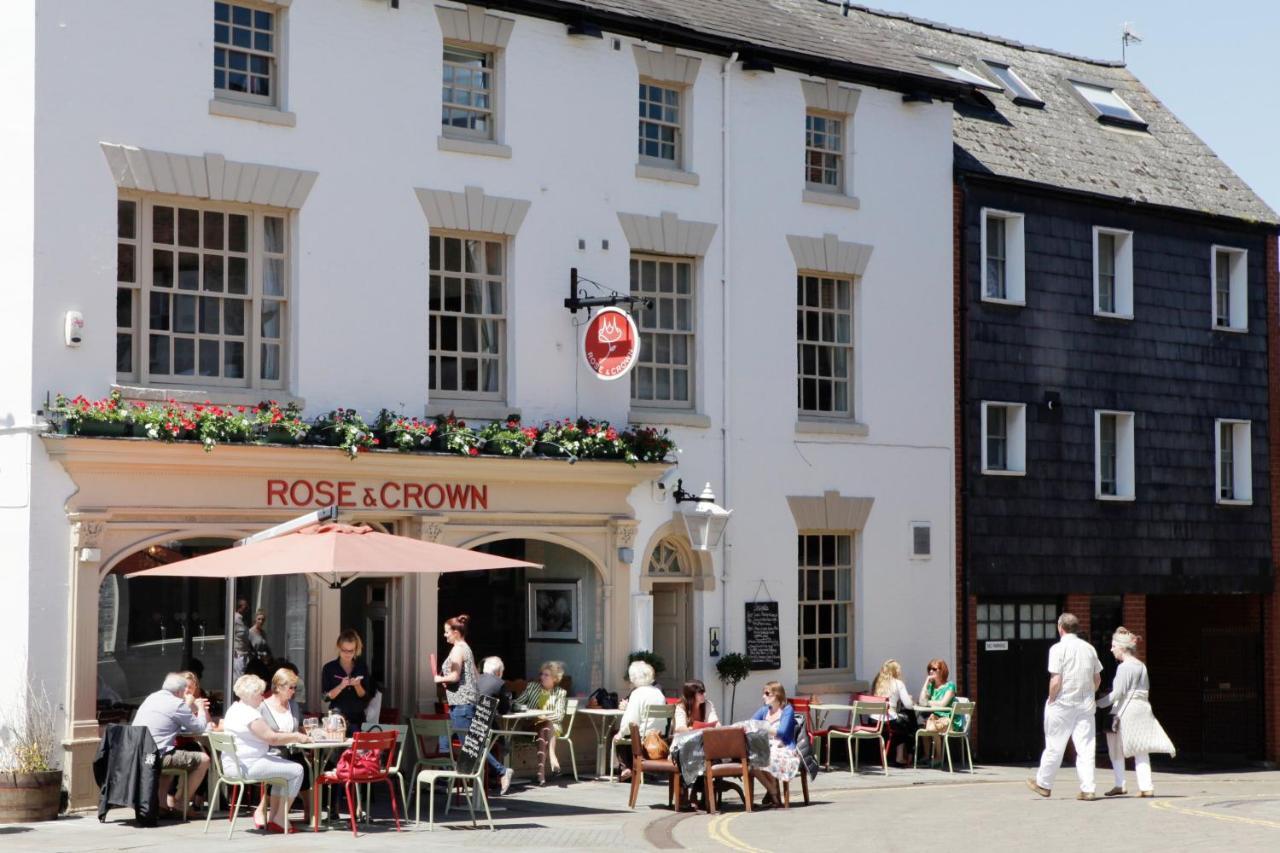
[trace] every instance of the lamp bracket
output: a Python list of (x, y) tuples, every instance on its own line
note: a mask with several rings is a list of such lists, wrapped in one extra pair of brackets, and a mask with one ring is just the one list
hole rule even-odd
[[(629, 307), (639, 305), (646, 308), (652, 307), (652, 299), (621, 293), (584, 277), (579, 276), (577, 267), (570, 269), (570, 297), (563, 300), (563, 305), (576, 315), (577, 311), (583, 309), (588, 310), (599, 307), (614, 307), (623, 303)], [(579, 287), (580, 283), (590, 284), (606, 296), (587, 297), (587, 291)]]
[(675, 490), (672, 493), (672, 498), (676, 504), (687, 502), (691, 502), (700, 503), (704, 502), (709, 503), (714, 503), (715, 497), (704, 497), (687, 492), (682, 487), (682, 479), (677, 481)]

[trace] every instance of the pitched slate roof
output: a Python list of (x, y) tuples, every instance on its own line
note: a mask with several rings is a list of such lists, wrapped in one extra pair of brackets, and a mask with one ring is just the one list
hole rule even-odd
[[(878, 30), (882, 41), (898, 42), (920, 55), (960, 65), (1000, 85), (982, 59), (1010, 65), (1044, 102), (1044, 108), (1017, 105), (1002, 92), (984, 92), (990, 108), (963, 102), (958, 104), (954, 124), (957, 169), (966, 173), (986, 174), (1136, 202), (1271, 224), (1280, 223), (1280, 217), (1121, 63), (1087, 59), (891, 13), (859, 8), (855, 13)], [(1102, 125), (1071, 88), (1069, 79), (1111, 87), (1149, 126), (1145, 132)]]
[(814, 0), (479, 0), (485, 6), (524, 14), (568, 20), (578, 15), (596, 22), (608, 31), (632, 34), (669, 44), (715, 53), (731, 49), (766, 53), (774, 64), (827, 77), (865, 82), (901, 91), (925, 90), (939, 96), (962, 96), (968, 87), (939, 72), (886, 30), (858, 16), (842, 17), (840, 8)]

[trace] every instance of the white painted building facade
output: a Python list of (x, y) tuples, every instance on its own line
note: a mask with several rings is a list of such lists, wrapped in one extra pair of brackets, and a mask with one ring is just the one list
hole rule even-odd
[[(621, 689), (628, 650), (657, 646), (669, 656), (667, 690), (678, 673), (716, 682), (708, 632), (720, 629), (719, 651), (742, 651), (745, 602), (779, 602), (782, 663), (739, 686), (736, 717), (751, 711), (764, 679), (804, 693), (846, 694), (894, 656), (914, 686), (929, 657), (954, 658), (954, 472), (950, 104), (904, 102), (902, 93), (789, 72), (744, 72), (741, 63), (620, 35), (569, 37), (563, 23), (444, 2), (230, 3), (224, 73), (234, 74), (238, 6), (250, 10), (249, 43), (268, 33), (267, 97), (214, 89), (214, 2), (20, 0), (10, 11), (0, 61), (17, 99), (0, 117), (0, 186), (6, 189), (0, 248), (9, 260), (8, 309), (0, 319), (0, 542), (6, 583), (0, 613), (13, 654), (0, 658), (0, 683), (28, 676), (45, 684), (63, 712), (73, 780), (92, 755), (97, 585), (119, 560), (157, 542), (254, 530), (292, 514), (264, 503), (262, 481), (280, 470), (302, 477), (383, 478), (426, 465), (441, 476), (485, 479), (502, 511), (483, 523), (413, 511), (366, 515), (462, 546), (501, 538), (501, 529), (578, 554), (597, 583), (599, 648), (584, 651), (574, 690)], [(734, 514), (721, 548), (695, 556), (674, 536), (673, 503), (652, 487), (663, 468), (432, 457), (427, 463), (386, 452), (348, 461), (335, 451), (219, 447), (212, 453), (151, 442), (42, 438), (34, 431), (48, 394), (103, 396), (116, 386), (129, 398), (253, 404), (264, 398), (302, 401), (309, 416), (347, 405), (372, 418), (383, 406), (419, 416), (452, 410), (474, 421), (518, 411), (527, 423), (578, 414), (670, 428), (679, 444), (678, 475), (692, 492), (708, 481)], [(570, 270), (626, 293), (635, 264), (690, 286), (661, 295), (676, 329), (653, 348), (667, 364), (630, 383), (595, 380), (582, 363), (577, 327), (563, 305)], [(483, 241), (494, 264), (484, 281), (503, 294), (484, 307), (476, 394), (429, 389), (446, 383), (446, 333), (435, 342), (440, 376), (429, 376), (429, 318), (468, 314), (470, 302), (429, 309), (429, 233)], [(405, 583), (390, 634), (402, 708), (429, 700), (426, 658), (440, 627), (434, 581)], [(441, 132), (445, 44), (455, 67), (491, 61), (489, 134), (459, 108), (455, 128)], [(637, 81), (677, 93), (674, 147), (637, 157)], [(836, 189), (805, 184), (806, 114), (842, 123)], [(306, 675), (317, 673), (342, 618), (337, 592), (311, 588)], [(199, 280), (222, 317), (182, 336), (181, 282)], [(801, 358), (850, 360), (846, 391), (814, 367), (800, 377)], [(67, 311), (84, 315), (83, 344), (70, 348), (63, 339)], [(797, 356), (799, 329), (818, 335), (820, 355)], [(455, 70), (453, 98), (486, 82)], [(129, 684), (125, 700), (155, 687)], [(668, 570), (664, 540), (680, 559)]]

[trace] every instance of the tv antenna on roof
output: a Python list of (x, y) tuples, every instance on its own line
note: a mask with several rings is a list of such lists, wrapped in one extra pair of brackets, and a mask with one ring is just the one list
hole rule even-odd
[(1122, 62), (1127, 63), (1127, 47), (1131, 44), (1139, 44), (1143, 42), (1142, 37), (1134, 31), (1132, 22), (1124, 22), (1122, 29)]

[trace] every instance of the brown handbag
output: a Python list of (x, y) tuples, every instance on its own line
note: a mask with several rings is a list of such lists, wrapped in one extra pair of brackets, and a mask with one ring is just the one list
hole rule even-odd
[(668, 745), (659, 732), (655, 731), (651, 731), (642, 737), (642, 746), (646, 757), (652, 760), (661, 760), (667, 758), (669, 751)]

